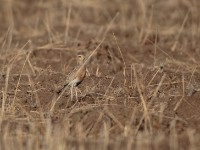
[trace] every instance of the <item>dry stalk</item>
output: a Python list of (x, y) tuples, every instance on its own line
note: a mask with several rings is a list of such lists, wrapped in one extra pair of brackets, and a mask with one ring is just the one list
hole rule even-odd
[(185, 81), (184, 75), (183, 73), (182, 78), (182, 96), (178, 103), (176, 105), (174, 109), (175, 112), (181, 104), (185, 96), (185, 83), (184, 79)]
[(170, 126), (170, 138), (168, 139), (170, 139), (169, 143), (170, 141), (169, 145), (170, 143), (170, 149), (174, 149), (174, 150), (178, 149), (178, 139), (177, 135), (178, 137), (176, 130), (176, 117), (175, 119), (171, 121)]
[[(143, 94), (145, 92), (142, 92), (139, 84), (137, 75), (136, 71), (135, 66), (131, 65), (133, 66), (131, 66), (134, 72), (135, 82), (136, 80), (136, 86), (139, 93), (143, 108), (144, 111), (143, 116), (143, 118), (142, 116), (140, 123), (141, 121), (141, 124), (144, 117), (145, 123), (145, 129), (147, 129), (147, 126), (148, 124), (151, 131), (151, 123), (149, 114), (146, 102), (145, 101)], [(136, 131), (136, 135), (139, 129), (139, 125)]]
[(28, 75), (29, 82), (31, 86), (32, 90), (33, 93), (35, 97), (36, 103), (39, 109), (41, 119), (44, 120), (44, 117), (42, 108), (39, 98), (37, 91), (37, 90), (34, 85), (34, 83), (30, 75)]
[(147, 106), (142, 93), (138, 80), (137, 75), (135, 68), (135, 66), (133, 67), (132, 65), (133, 72), (134, 70), (134, 75), (135, 79), (138, 92), (139, 92), (141, 101), (143, 106), (145, 117), (149, 118), (148, 117), (148, 111)]
[(72, 5), (70, 1), (70, 6), (69, 7), (67, 16), (66, 27), (65, 34), (64, 43), (66, 44), (68, 39), (68, 35), (70, 22), (71, 13), (71, 9)]
[(21, 70), (18, 81), (16, 87), (14, 95), (13, 101), (11, 105), (13, 113), (14, 113), (14, 107), (17, 94), (18, 89), (21, 79), (22, 74), (26, 64), (32, 51), (30, 51), (27, 55)]
[(109, 31), (115, 20), (118, 16), (119, 14), (119, 12), (116, 13), (116, 14), (112, 19), (108, 25), (103, 35), (103, 39), (104, 39)]
[(164, 74), (161, 79), (153, 94), (153, 98), (155, 98), (156, 97), (159, 90), (162, 85), (163, 82), (166, 76), (166, 74)]
[(118, 128), (119, 126), (121, 130), (124, 130), (124, 127), (120, 121), (115, 117), (113, 113), (111, 113), (108, 109), (104, 109), (104, 113), (110, 117), (118, 126)]
[(76, 127), (77, 128), (76, 132), (77, 132), (78, 141), (79, 149), (81, 150), (85, 150), (84, 141), (85, 137), (85, 133), (84, 132), (82, 123), (78, 123)]
[(6, 95), (4, 91), (2, 91), (2, 102), (1, 113), (0, 124), (2, 122), (4, 115), (5, 110), (5, 106), (6, 96), (4, 95)]
[(148, 87), (150, 85), (160, 70), (161, 69), (158, 69), (152, 78), (147, 85)]
[(175, 41), (171, 48), (172, 51), (175, 51), (178, 41), (178, 39), (179, 39), (185, 25), (188, 19), (189, 14), (189, 10), (185, 17), (182, 24), (178, 34), (177, 35), (175, 39)]
[(124, 69), (123, 73), (124, 77), (124, 85), (126, 85), (126, 81), (127, 83), (126, 78), (126, 64), (122, 53), (121, 48), (120, 48), (115, 35), (114, 34), (113, 32), (114, 39), (116, 43), (118, 49), (120, 53), (121, 57), (123, 61)]
[(109, 141), (109, 132), (108, 127), (106, 123), (107, 122), (104, 122), (103, 127), (104, 127), (103, 130), (103, 149), (106, 150), (108, 149)]
[(54, 35), (51, 29), (50, 24), (49, 15), (47, 11), (46, 13), (46, 21), (44, 23), (46, 27), (47, 33), (48, 31), (49, 42), (52, 43), (54, 39)]

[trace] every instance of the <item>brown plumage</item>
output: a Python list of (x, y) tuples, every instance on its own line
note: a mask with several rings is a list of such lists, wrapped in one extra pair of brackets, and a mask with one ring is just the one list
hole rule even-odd
[(84, 63), (84, 56), (82, 55), (78, 55), (77, 60), (77, 62), (78, 66), (74, 70), (68, 77), (65, 83), (62, 87), (63, 88), (59, 89), (57, 93), (63, 92), (61, 91), (67, 86), (71, 87), (75, 87), (79, 85), (84, 79), (86, 74), (86, 63)]

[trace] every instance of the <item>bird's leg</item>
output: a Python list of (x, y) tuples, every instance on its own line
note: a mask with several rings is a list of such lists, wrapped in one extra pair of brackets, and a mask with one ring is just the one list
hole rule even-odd
[(86, 75), (89, 76), (90, 76), (89, 70), (86, 68)]
[(73, 87), (75, 88), (76, 100), (76, 101), (71, 108), (73, 108), (78, 102), (78, 98), (77, 87)]
[(73, 86), (70, 87), (71, 97), (71, 102), (73, 99)]
[(78, 96), (77, 87), (75, 87), (76, 99), (78, 102)]

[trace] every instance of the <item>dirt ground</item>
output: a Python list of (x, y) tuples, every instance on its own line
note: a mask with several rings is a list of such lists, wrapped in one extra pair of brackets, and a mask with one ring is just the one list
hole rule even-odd
[[(111, 0), (107, 1), (77, 0), (70, 1), (58, 0), (37, 1), (31, 0), (6, 0), (0, 2), (0, 90), (0, 143), (1, 149), (76, 149), (86, 150), (95, 149), (125, 149), (129, 150), (134, 149), (199, 149), (200, 145), (200, 46), (200, 23), (199, 10), (200, 2), (196, 0), (170, 0), (166, 1), (154, 0)], [(87, 66), (87, 74), (82, 83), (77, 87), (77, 96), (74, 88), (72, 92), (68, 88), (54, 106), (52, 107), (57, 97), (56, 89), (64, 83), (69, 75), (77, 65), (76, 57), (79, 53), (87, 56), (99, 47)]]

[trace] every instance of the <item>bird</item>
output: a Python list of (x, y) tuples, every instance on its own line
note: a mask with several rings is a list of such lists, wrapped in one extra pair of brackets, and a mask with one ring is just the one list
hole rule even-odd
[(77, 58), (77, 66), (68, 77), (61, 89), (60, 88), (57, 92), (58, 94), (62, 92), (65, 88), (66, 87), (68, 86), (74, 88), (72, 87), (76, 87), (80, 84), (81, 84), (84, 79), (86, 75), (86, 63), (84, 63), (85, 58), (84, 55), (78, 55)]
[[(86, 75), (86, 66), (88, 62), (89, 59), (85, 60), (85, 59), (84, 55), (78, 55), (77, 58), (77, 67), (71, 72), (72, 73), (68, 75), (68, 77), (62, 86), (58, 87), (56, 91), (57, 98), (55, 98), (55, 99), (50, 110), (51, 111), (53, 111), (54, 107), (56, 103), (61, 97), (64, 93), (67, 88), (70, 88), (71, 90), (71, 101), (73, 98), (73, 88), (76, 88), (84, 79)], [(77, 94), (77, 90), (76, 92), (76, 97), (78, 101)]]
[[(103, 42), (105, 38), (103, 38), (101, 42), (99, 44), (85, 60), (85, 57), (82, 55), (78, 55), (77, 60), (78, 65), (74, 70), (68, 77), (65, 83), (64, 82), (64, 86), (58, 90), (57, 89), (56, 95), (58, 94), (58, 96), (55, 96), (53, 98), (52, 105), (50, 111), (51, 113), (53, 110), (55, 105), (61, 97), (65, 91), (68, 87), (71, 87), (71, 93), (73, 88), (79, 86), (77, 85), (81, 84), (84, 79), (86, 75), (86, 69), (87, 69), (86, 67), (89, 62), (91, 58), (96, 52), (100, 46)], [(76, 91), (76, 93), (76, 96), (78, 102), (77, 93)], [(73, 96), (73, 94), (70, 95)], [(72, 100), (72, 97), (71, 98)]]

